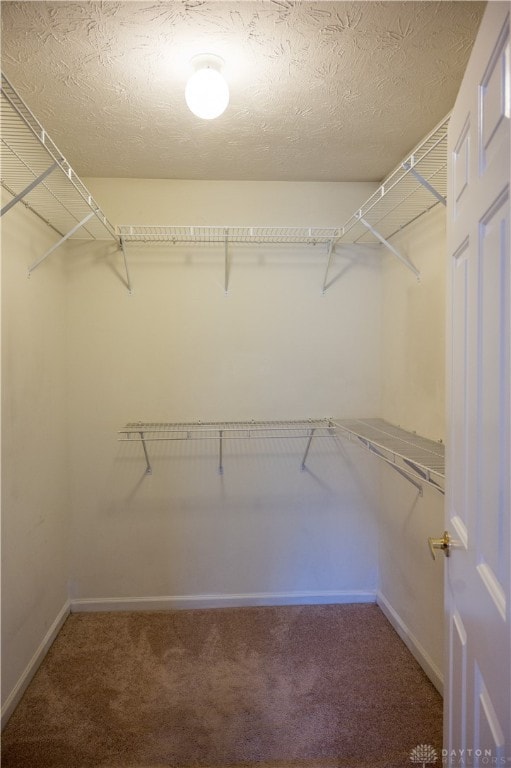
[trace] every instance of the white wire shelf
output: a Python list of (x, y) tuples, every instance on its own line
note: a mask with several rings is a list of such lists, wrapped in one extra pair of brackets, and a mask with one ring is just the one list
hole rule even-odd
[(304, 227), (251, 227), (219, 226), (121, 225), (117, 228), (126, 261), (125, 243), (210, 244), (223, 244), (225, 249), (225, 290), (228, 291), (228, 245), (280, 244), (314, 246), (326, 245), (326, 266), (322, 288), (324, 293), (329, 286), (328, 277), (337, 245), (383, 244), (408, 268), (420, 279), (420, 273), (407, 256), (401, 253), (388, 241), (396, 233), (439, 204), (445, 204), (447, 191), (447, 139), (448, 115), (384, 181), (376, 191), (350, 218), (342, 227), (330, 228)]
[(447, 116), (382, 183), (380, 186), (341, 228), (341, 242), (352, 243), (375, 243), (379, 241), (363, 223), (362, 219), (378, 230), (379, 234), (387, 240), (408, 225), (440, 203), (445, 203), (447, 192), (447, 131), (450, 116)]
[(340, 227), (252, 227), (226, 226), (120, 225), (115, 229), (79, 178), (6, 77), (2, 73), (1, 110), (1, 184), (13, 197), (1, 210), (2, 216), (18, 201), (33, 211), (60, 235), (60, 240), (28, 268), (30, 273), (67, 239), (115, 239), (121, 245), (126, 273), (126, 286), (132, 291), (126, 252), (126, 244), (221, 244), (225, 251), (225, 292), (228, 290), (230, 262), (229, 246), (272, 244), (306, 246), (325, 246), (326, 264), (322, 288), (324, 293), (329, 286), (328, 277), (337, 245), (383, 244), (408, 268), (419, 278), (419, 272), (410, 260), (389, 242), (389, 238), (435, 206), (446, 201), (447, 137), (448, 117), (441, 122), (387, 178), (373, 195)]
[(422, 483), (427, 483), (443, 494), (445, 477), (443, 444), (421, 437), (390, 424), (382, 419), (353, 419), (343, 420), (329, 418), (285, 421), (214, 422), (162, 423), (130, 422), (119, 433), (119, 442), (138, 442), (142, 444), (146, 466), (146, 474), (153, 473), (147, 445), (153, 442), (210, 440), (218, 442), (218, 472), (223, 475), (223, 448), (225, 440), (289, 439), (303, 441), (304, 451), (300, 469), (304, 470), (313, 438), (341, 438), (356, 442), (384, 461), (414, 485), (422, 496)]
[[(320, 253), (326, 253), (329, 261), (335, 244), (341, 234), (341, 230), (337, 228), (287, 227), (249, 227), (227, 226), (181, 226), (159, 225), (121, 225), (117, 228), (126, 266), (127, 264), (126, 246), (133, 243), (181, 245), (185, 244), (204, 245), (221, 245), (224, 250), (224, 291), (228, 293), (230, 265), (230, 245), (247, 246), (261, 244), (277, 244), (303, 247), (326, 246), (326, 250)], [(328, 286), (324, 285), (323, 290)]]
[(293, 227), (180, 226), (150, 225), (119, 225), (118, 233), (126, 242), (213, 243), (245, 243), (249, 244), (282, 243), (314, 245), (334, 241), (348, 244), (381, 242), (361, 222), (361, 218), (378, 229), (379, 233), (387, 240), (421, 215), (445, 200), (447, 192), (447, 131), (449, 116), (437, 126), (387, 178), (371, 196), (350, 218), (342, 227), (333, 228)]
[(223, 445), (225, 440), (287, 439), (305, 441), (304, 453), (300, 467), (304, 470), (312, 439), (337, 437), (332, 419), (282, 421), (218, 422), (170, 423), (152, 423), (134, 422), (127, 424), (119, 433), (119, 442), (141, 442), (146, 463), (146, 474), (153, 474), (147, 444), (156, 441), (170, 441), (213, 440), (218, 442), (218, 472), (223, 475)]
[(223, 226), (173, 226), (119, 225), (117, 234), (127, 242), (141, 242), (145, 243), (164, 242), (175, 244), (194, 243), (215, 244), (213, 243), (225, 244), (225, 242), (239, 244), (295, 244), (314, 245), (326, 243), (341, 236), (341, 230), (337, 228), (249, 227)]
[(390, 424), (382, 418), (335, 420), (335, 425), (338, 435), (359, 444), (391, 466), (416, 486), (422, 495), (422, 483), (428, 484), (443, 494), (445, 490), (445, 446), (441, 443), (420, 436)]
[[(2, 216), (17, 202), (21, 202), (35, 213), (59, 234), (62, 239), (58, 245), (65, 239), (118, 239), (116, 231), (90, 193), (6, 77), (2, 72), (1, 81), (1, 185), (14, 197), (2, 208)], [(32, 268), (39, 264), (41, 258)]]

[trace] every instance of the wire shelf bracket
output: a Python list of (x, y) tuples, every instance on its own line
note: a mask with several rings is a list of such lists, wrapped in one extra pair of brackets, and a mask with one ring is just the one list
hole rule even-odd
[(18, 202), (21, 200), (40, 184), (49, 174), (59, 166), (56, 160), (44, 171), (26, 187), (2, 208), (0, 212), (0, 217), (4, 215), (9, 210)]
[(228, 230), (225, 231), (224, 244), (224, 291), (226, 295), (228, 293), (229, 275), (230, 270), (229, 255), (229, 247)]
[(126, 286), (128, 289), (130, 296), (133, 292), (129, 269), (124, 239), (121, 235), (120, 240), (120, 247), (123, 255), (123, 259), (126, 276)]
[(310, 448), (312, 440), (314, 436), (315, 432), (315, 428), (312, 428), (310, 431), (305, 450), (302, 460), (301, 465), (301, 469), (303, 472), (306, 468), (306, 462)]
[(418, 280), (420, 280), (420, 272), (408, 258), (404, 256), (388, 241), (370, 224), (360, 215), (360, 221), (374, 236), (382, 244), (392, 253), (397, 257), (399, 261), (405, 265), (408, 269), (412, 271)]
[(381, 451), (368, 440), (358, 435), (357, 438), (362, 445), (369, 451), (377, 456), (381, 459), (396, 472), (399, 474), (417, 489), (419, 496), (423, 497), (423, 488), (420, 482), (414, 479), (410, 473), (403, 469), (386, 457), (382, 451)]
[(119, 239), (115, 229), (38, 120), (2, 72), (0, 110), (2, 135), (1, 140), (1, 185), (13, 196), (1, 210), (2, 217), (20, 201), (49, 226), (61, 237), (53, 246), (28, 268), (29, 275), (59, 247), (70, 238), (90, 240), (114, 240), (118, 243)]
[(419, 182), (424, 187), (443, 205), (446, 206), (446, 197), (444, 196), (419, 173), (412, 165), (412, 161), (408, 161), (403, 164), (403, 168), (411, 173)]
[(33, 271), (41, 264), (45, 261), (48, 256), (49, 256), (82, 227), (94, 216), (94, 212), (90, 212), (66, 234), (58, 241), (53, 245), (38, 259), (28, 268), (28, 275), (30, 276)]
[(327, 281), (329, 272), (333, 261), (334, 255), (334, 241), (333, 239), (329, 241), (327, 249), (327, 260), (325, 272), (322, 287), (322, 292), (324, 295), (328, 287)]

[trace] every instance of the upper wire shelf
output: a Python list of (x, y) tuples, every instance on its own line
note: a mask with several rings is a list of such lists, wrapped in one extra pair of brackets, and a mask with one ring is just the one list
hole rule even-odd
[[(55, 248), (65, 239), (118, 239), (116, 231), (88, 190), (6, 77), (1, 74), (1, 185), (14, 197), (2, 208), (2, 216), (15, 204), (20, 201), (53, 228), (61, 237)], [(41, 259), (33, 265), (32, 269), (40, 263)]]
[(450, 115), (447, 115), (432, 131), (392, 173), (384, 180), (380, 186), (341, 228), (341, 242), (350, 243), (376, 243), (378, 239), (363, 222), (378, 230), (379, 234), (387, 240), (439, 203), (445, 204), (447, 192), (447, 132)]
[(126, 274), (126, 286), (132, 291), (126, 252), (126, 243), (223, 244), (225, 253), (224, 286), (228, 291), (230, 263), (229, 245), (270, 244), (313, 246), (322, 245), (326, 247), (326, 263), (323, 282), (323, 293), (329, 286), (328, 277), (337, 245), (369, 244), (382, 243), (419, 278), (420, 274), (415, 265), (388, 240), (437, 204), (446, 204), (447, 130), (449, 116), (442, 121), (385, 180), (367, 201), (340, 227), (274, 227), (135, 225), (121, 225), (115, 228), (6, 77), (1, 73), (1, 184), (13, 197), (2, 209), (1, 216), (19, 201), (33, 211), (60, 235), (60, 239), (29, 268), (29, 274), (67, 239), (115, 239), (121, 246)]
[(127, 242), (168, 242), (176, 244), (185, 243), (213, 243), (260, 244), (264, 243), (313, 245), (327, 243), (341, 236), (342, 232), (339, 228), (277, 227), (200, 226), (159, 226), (137, 225), (119, 225), (118, 230), (119, 235)]
[(394, 235), (438, 204), (446, 205), (447, 185), (447, 132), (449, 117), (448, 115), (385, 180), (371, 196), (350, 218), (341, 228), (203, 226), (120, 225), (117, 230), (126, 261), (125, 243), (223, 244), (225, 249), (225, 289), (227, 293), (229, 276), (228, 249), (229, 244), (281, 244), (326, 245), (326, 265), (322, 287), (324, 292), (329, 287), (328, 277), (337, 245), (370, 244), (383, 244), (419, 279), (420, 273), (411, 260), (388, 241)]
[(333, 228), (291, 227), (182, 226), (151, 225), (119, 225), (118, 235), (127, 242), (211, 243), (279, 243), (327, 244), (333, 241), (349, 244), (382, 242), (362, 223), (362, 219), (374, 227), (378, 226), (378, 232), (387, 240), (421, 215), (445, 200), (447, 192), (447, 139), (448, 115), (386, 179), (371, 196), (350, 218), (342, 227)]

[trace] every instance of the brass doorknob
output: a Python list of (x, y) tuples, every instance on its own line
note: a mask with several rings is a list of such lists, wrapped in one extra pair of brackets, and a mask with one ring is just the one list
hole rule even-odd
[(452, 539), (448, 531), (444, 531), (443, 538), (435, 538), (429, 537), (428, 542), (431, 554), (433, 559), (436, 560), (435, 548), (443, 551), (446, 557), (450, 556), (452, 545)]

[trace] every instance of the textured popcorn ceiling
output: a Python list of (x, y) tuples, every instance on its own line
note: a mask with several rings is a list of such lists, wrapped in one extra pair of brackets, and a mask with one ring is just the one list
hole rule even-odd
[[(224, 2), (217, 0), (175, 0), (135, 2), (2, 2), (2, 68), (78, 173), (84, 176), (202, 179), (299, 180), (381, 180), (452, 107), (485, 4), (477, 2), (299, 2), (279, 0)], [(189, 113), (183, 97), (192, 55), (210, 51), (223, 57), (232, 97), (227, 112), (215, 121), (202, 121)]]

